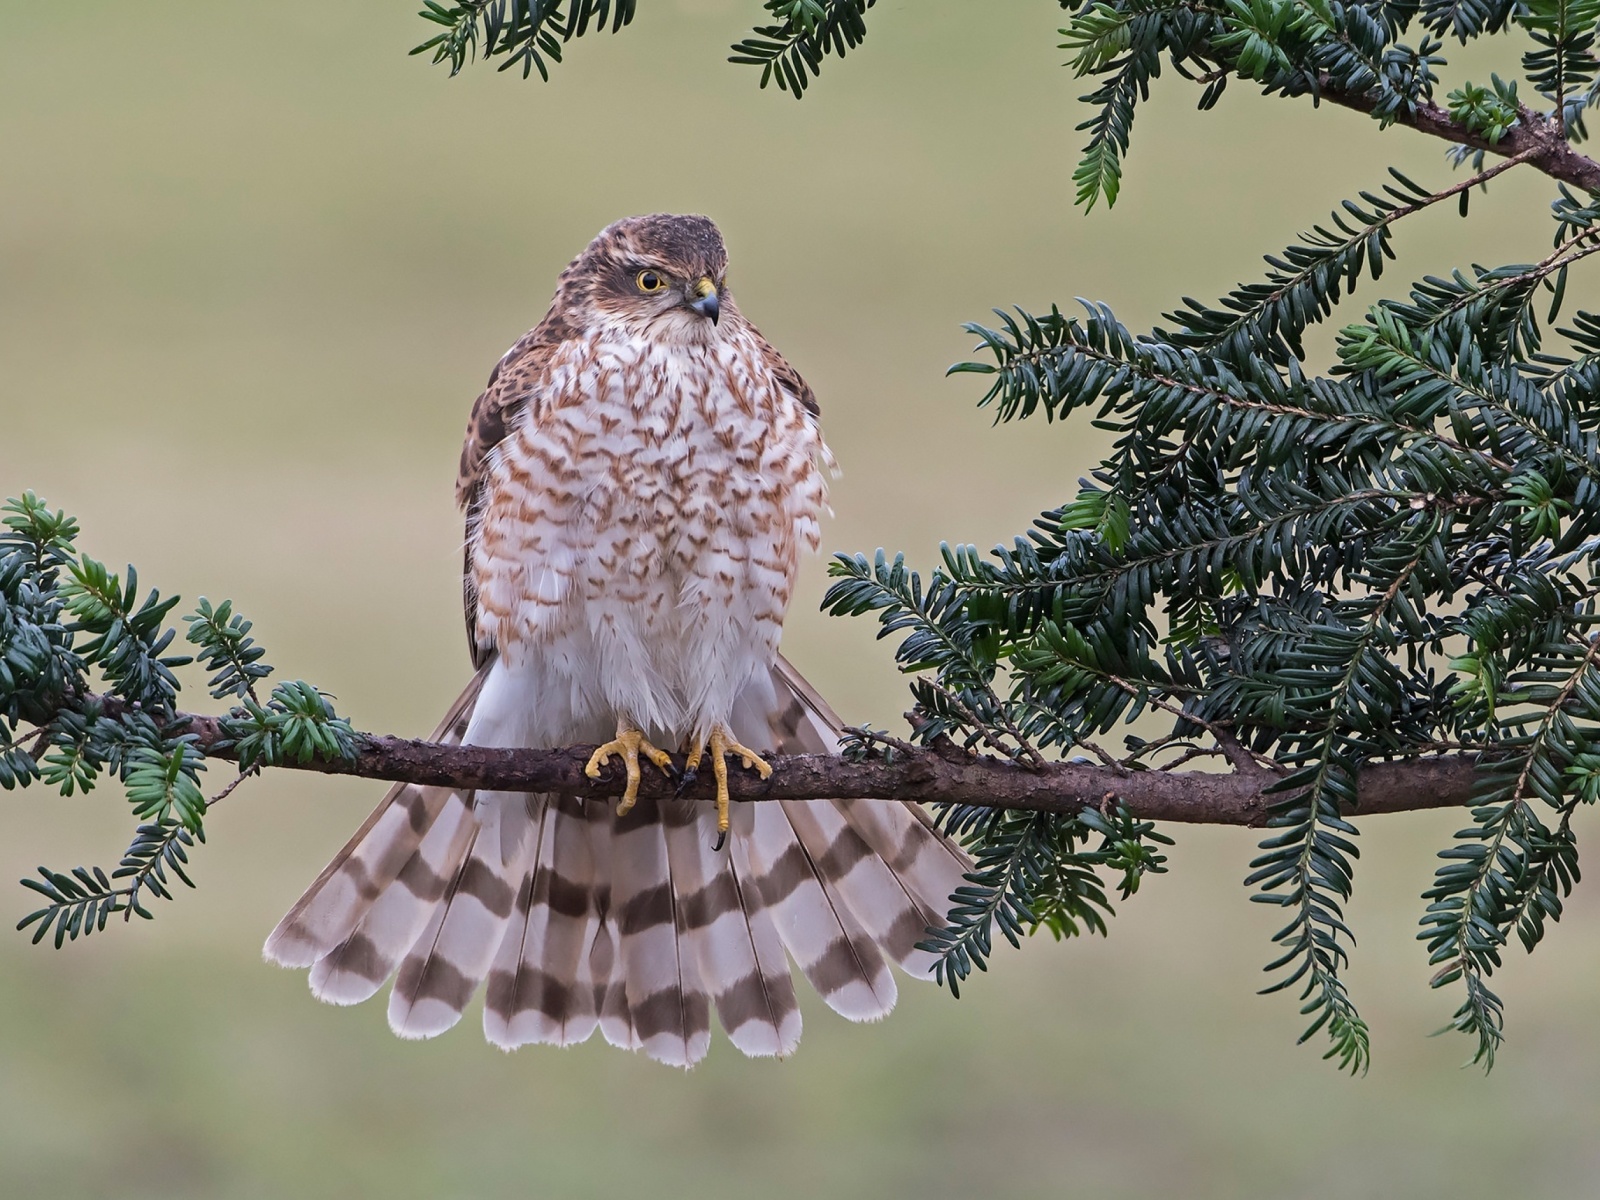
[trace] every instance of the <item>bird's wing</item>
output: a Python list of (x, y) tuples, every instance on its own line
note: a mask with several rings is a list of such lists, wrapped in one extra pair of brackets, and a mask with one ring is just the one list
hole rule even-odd
[(813, 418), (817, 417), (820, 411), (818, 403), (812, 390), (798, 372), (764, 337), (754, 325), (746, 322), (750, 333), (758, 346), (768, 369), (781, 386), (800, 403)]
[(483, 666), (494, 653), (493, 646), (480, 644), (477, 635), (477, 596), (472, 583), (471, 550), (475, 527), (481, 513), (482, 495), (492, 452), (506, 437), (527, 406), (557, 349), (574, 334), (561, 308), (559, 302), (501, 358), (493, 370), (485, 388), (473, 404), (467, 425), (456, 485), (456, 500), (467, 516), (463, 570), (463, 605), (469, 648), (475, 668)]

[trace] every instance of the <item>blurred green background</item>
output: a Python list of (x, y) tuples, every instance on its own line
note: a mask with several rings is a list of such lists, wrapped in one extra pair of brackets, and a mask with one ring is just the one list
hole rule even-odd
[[(404, 53), (426, 34), (406, 0), (99, 3), (7, 5), (0, 54), (0, 490), (35, 489), (83, 520), (86, 549), (169, 591), (237, 600), (284, 676), (314, 679), (364, 728), (423, 734), (465, 679), (451, 485), (465, 410), (501, 351), (543, 313), (557, 270), (608, 220), (651, 209), (706, 211), (726, 232), (740, 304), (814, 384), (843, 471), (826, 540), (831, 549), (903, 548), (927, 564), (941, 538), (993, 545), (1072, 492), (1103, 443), (1085, 422), (990, 429), (973, 380), (941, 375), (970, 348), (958, 325), (997, 304), (1106, 299), (1137, 329), (1185, 294), (1214, 298), (1390, 162), (1435, 185), (1448, 180), (1441, 144), (1349, 114), (1229, 92), (1216, 115), (1192, 112), (1193, 91), (1170, 79), (1140, 116), (1123, 202), (1085, 218), (1071, 207), (1079, 88), (1060, 66), (1056, 7), (891, 0), (874, 9), (869, 42), (796, 105), (722, 59), (760, 11), (750, 0), (651, 0), (625, 34), (577, 44), (548, 87), (478, 68), (455, 80)], [(244, 788), (215, 813), (190, 892), (145, 924), (55, 952), (0, 934), (0, 1194), (87, 1197), (911, 1196), (1564, 1197), (1594, 1193), (1600, 1158), (1599, 924), (1592, 893), (1580, 893), (1546, 950), (1503, 974), (1511, 1034), (1493, 1077), (1462, 1069), (1467, 1042), (1429, 1038), (1457, 1001), (1427, 990), (1416, 899), (1460, 816), (1436, 813), (1368, 821), (1353, 918), (1362, 942), (1349, 978), (1373, 1028), (1374, 1071), (1353, 1082), (1293, 1043), (1301, 1024), (1288, 997), (1255, 997), (1274, 919), (1239, 887), (1256, 834), (1181, 828), (1172, 871), (1125, 907), (1108, 940), (1005, 952), (962, 1000), (909, 984), (889, 1022), (856, 1028), (812, 1004), (802, 1052), (786, 1063), (744, 1061), (723, 1042), (688, 1076), (608, 1048), (492, 1050), (469, 1021), (435, 1043), (403, 1044), (387, 1034), (381, 1001), (348, 1011), (315, 1004), (299, 976), (262, 965), (260, 941), (381, 793), (380, 785), (279, 775)], [(131, 822), (112, 788), (67, 801), (37, 791), (0, 797), (0, 890), (8, 923), (31, 907), (13, 880), (38, 864), (114, 863)], [(819, 617), (823, 567), (812, 563), (785, 648), (849, 719), (892, 722), (904, 688), (868, 624)], [(1467, 261), (1527, 261), (1547, 246), (1544, 182), (1512, 175), (1475, 203), (1471, 222), (1432, 212), (1402, 236), (1404, 279)]]

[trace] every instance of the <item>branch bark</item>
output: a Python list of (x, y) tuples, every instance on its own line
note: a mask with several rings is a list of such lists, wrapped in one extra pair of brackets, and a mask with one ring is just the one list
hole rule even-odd
[[(1277, 777), (1259, 768), (1233, 773), (1143, 771), (1122, 773), (1100, 765), (1053, 762), (1037, 770), (951, 748), (897, 751), (893, 760), (848, 761), (832, 754), (772, 757), (773, 774), (766, 781), (739, 769), (730, 772), (730, 794), (735, 801), (838, 799), (867, 799), (962, 803), (976, 806), (1073, 814), (1117, 798), (1142, 819), (1184, 823), (1260, 826), (1266, 823), (1274, 797), (1265, 794)], [(600, 780), (589, 780), (582, 769), (594, 747), (577, 746), (548, 750), (461, 747), (388, 736), (364, 735), (355, 759), (279, 763), (284, 768), (416, 784), (514, 792), (558, 792), (594, 799), (617, 797), (623, 789), (621, 769), (608, 766)], [(1470, 754), (1450, 754), (1369, 766), (1361, 773), (1354, 816), (1470, 804), (1476, 761)], [(208, 757), (237, 761), (215, 718), (181, 715)], [(674, 794), (674, 786), (659, 771), (646, 767), (640, 795), (660, 799)], [(706, 771), (684, 794), (699, 799), (712, 799), (711, 772)]]
[[(1574, 151), (1554, 122), (1524, 106), (1520, 110), (1520, 120), (1495, 143), (1469, 131), (1439, 105), (1429, 102), (1418, 106), (1413, 114), (1397, 113), (1394, 122), (1447, 141), (1507, 158), (1525, 156), (1528, 163), (1548, 176), (1592, 193), (1600, 193), (1600, 162)], [(1352, 93), (1339, 90), (1324, 76), (1318, 99), (1370, 115), (1377, 105), (1378, 95)]]

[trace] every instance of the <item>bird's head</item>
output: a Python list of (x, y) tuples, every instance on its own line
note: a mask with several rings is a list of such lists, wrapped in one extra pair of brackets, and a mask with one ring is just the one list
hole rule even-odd
[(603, 230), (573, 265), (573, 273), (588, 283), (588, 302), (597, 316), (648, 329), (655, 335), (705, 342), (713, 337), (727, 305), (726, 281), (727, 255), (721, 235), (712, 220), (698, 215), (655, 214), (622, 219)]

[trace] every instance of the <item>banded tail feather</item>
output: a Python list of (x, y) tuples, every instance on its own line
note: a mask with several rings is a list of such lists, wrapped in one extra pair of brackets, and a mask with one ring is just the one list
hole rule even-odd
[[(601, 922), (600, 907), (606, 897), (598, 895), (590, 826), (581, 801), (556, 796), (542, 806), (534, 856), (523, 876), (516, 903), (516, 912), (491, 969), (485, 999), (485, 1033), (490, 1042), (507, 1050), (529, 1043), (566, 1045), (584, 1042), (596, 1029), (604, 990), (596, 990), (591, 966)], [(609, 980), (609, 958), (603, 968)]]
[[(430, 856), (417, 854), (429, 832), (452, 801), (465, 813), (473, 799), (445, 789), (398, 783), (389, 790), (363, 824), (277, 925), (263, 949), (268, 960), (287, 967), (313, 966), (360, 929), (361, 924), (380, 898), (395, 892), (392, 886), (404, 871), (408, 876), (403, 888), (423, 897), (430, 889), (424, 868), (436, 878), (460, 860), (453, 843)], [(435, 730), (431, 740), (450, 745), (460, 745), (492, 664), (484, 663)], [(428, 905), (439, 899), (436, 895), (427, 898)]]
[(486, 976), (505, 935), (526, 870), (525, 859), (534, 828), (541, 823), (547, 798), (501, 793), (479, 793), (473, 813), (477, 827), (468, 852), (437, 905), (432, 920), (400, 966), (390, 998), (389, 1025), (398, 1036), (413, 1038), (432, 1037), (453, 1026)]
[[(508, 1050), (527, 1044), (575, 1045), (599, 1030), (608, 1042), (673, 1065), (692, 1066), (710, 1049), (712, 1011), (734, 1045), (750, 1056), (784, 1056), (797, 1049), (802, 1025), (789, 963), (791, 958), (832, 1009), (855, 1021), (888, 1014), (898, 995), (891, 960), (916, 978), (931, 978), (932, 957), (914, 948), (929, 926), (940, 925), (969, 862), (915, 805), (864, 801), (790, 801), (735, 805), (727, 847), (715, 852), (715, 809), (710, 802), (642, 800), (620, 818), (613, 802), (497, 793), (471, 794), (401, 785), (395, 788), (273, 932), (264, 953), (282, 966), (310, 966), (313, 993), (336, 1004), (366, 1000), (391, 976), (390, 1024), (403, 1037), (430, 1037), (452, 1026), (485, 980), (484, 1029), (489, 1042)], [(781, 660), (742, 695), (730, 722), (741, 741), (781, 753), (832, 752), (841, 722), (788, 664)], [(461, 742), (493, 661), (484, 665), (435, 734), (440, 741)]]

